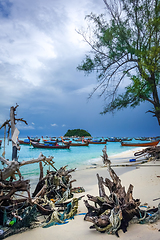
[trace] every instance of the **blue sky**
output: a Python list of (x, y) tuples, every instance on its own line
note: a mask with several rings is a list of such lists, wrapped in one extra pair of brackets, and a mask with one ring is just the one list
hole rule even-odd
[[(160, 128), (156, 119), (150, 113), (144, 113), (152, 107), (148, 104), (143, 104), (139, 107), (135, 109), (125, 109), (114, 114), (100, 115), (104, 105), (103, 98), (99, 98), (97, 93), (88, 102), (88, 97), (97, 83), (95, 74), (84, 76), (83, 72), (76, 71), (76, 68), (81, 62), (86, 54), (90, 49), (76, 30), (86, 27), (85, 16), (93, 12), (98, 14), (104, 12), (104, 5), (103, 0), (72, 0), (68, 1), (62, 0), (29, 0), (25, 1), (19, 0), (0, 0), (0, 87), (1, 91), (0, 110), (0, 126), (9, 116), (10, 107), (19, 104), (17, 111), (17, 117), (24, 118), (28, 123), (27, 127), (24, 123), (16, 125), (20, 132), (20, 136), (24, 137), (28, 135), (49, 136), (57, 136), (64, 135), (68, 129), (80, 128), (89, 131), (92, 136), (155, 136), (160, 135)], [(0, 132), (0, 136), (3, 136), (3, 128)]]

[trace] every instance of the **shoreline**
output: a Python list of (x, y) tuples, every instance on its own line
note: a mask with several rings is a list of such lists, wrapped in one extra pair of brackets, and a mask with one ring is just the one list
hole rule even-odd
[[(134, 153), (138, 151), (140, 151), (145, 148), (143, 147), (136, 147), (138, 148), (133, 148), (133, 150), (127, 150), (120, 153), (117, 153), (108, 157), (110, 159), (111, 163), (111, 167), (115, 170), (116, 174), (119, 176), (123, 175), (124, 173), (132, 171), (138, 167), (139, 165), (137, 161), (132, 163), (128, 161), (130, 160), (128, 159), (134, 158)], [(90, 164), (82, 165), (78, 168), (76, 168), (75, 172), (72, 172), (72, 178), (77, 180), (78, 177), (79, 180), (79, 176), (80, 176), (86, 173), (88, 176), (92, 177), (94, 176), (90, 176), (91, 172), (93, 173), (91, 174), (95, 174), (95, 178), (96, 178), (96, 174), (94, 172), (98, 171), (103, 173), (103, 175), (105, 171), (107, 175), (108, 174), (107, 167), (103, 164), (103, 160), (102, 157), (99, 157), (91, 163)], [(34, 175), (30, 178), (26, 178), (26, 179), (30, 179), (31, 193), (34, 191), (37, 184), (39, 180), (39, 173), (38, 175)], [(77, 181), (74, 184), (73, 182), (73, 187), (77, 187)], [(87, 171), (89, 171), (91, 170), (90, 174), (88, 174)], [(144, 160), (143, 156), (140, 161)], [(144, 164), (140, 166), (145, 166)], [(66, 167), (68, 168), (66, 169), (72, 169), (70, 168)], [(112, 161), (113, 162), (115, 163), (112, 164)], [(103, 176), (105, 177), (107, 177), (108, 176)]]
[[(131, 171), (134, 169), (132, 168), (136, 168), (137, 162), (134, 163), (129, 163), (129, 159), (134, 157), (134, 153), (143, 149), (145, 149), (141, 147), (137, 147), (139, 148), (135, 148), (132, 150), (127, 150), (120, 153), (117, 153), (108, 157), (111, 161), (111, 162), (114, 161), (114, 164), (111, 164), (111, 167), (116, 167), (116, 169), (119, 168), (118, 173), (117, 175), (119, 176), (126, 172)], [(91, 161), (90, 164), (82, 165), (77, 168), (76, 168), (75, 172), (72, 172), (72, 175), (76, 174), (77, 172), (89, 170), (96, 169), (106, 168), (107, 167), (103, 164), (103, 160), (102, 157), (100, 157), (94, 159), (92, 163)], [(39, 175), (38, 173), (37, 175), (33, 175), (31, 178), (27, 178), (25, 179), (30, 179), (31, 185), (31, 189), (35, 189), (36, 184), (38, 183)], [(67, 167), (67, 169), (71, 169), (69, 168)], [(87, 162), (88, 164), (88, 161)], [(133, 167), (132, 165), (133, 164)], [(107, 172), (107, 169), (106, 170)]]

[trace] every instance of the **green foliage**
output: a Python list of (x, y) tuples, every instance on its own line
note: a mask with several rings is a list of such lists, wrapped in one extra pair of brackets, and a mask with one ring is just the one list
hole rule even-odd
[(86, 56), (86, 58), (84, 62), (83, 61), (83, 65), (78, 67), (78, 70), (83, 70), (89, 73), (93, 70), (94, 65), (92, 61), (89, 57), (90, 56)]
[(123, 108), (131, 107), (134, 108), (140, 104), (140, 103), (149, 99), (150, 95), (152, 92), (152, 87), (153, 85), (143, 80), (141, 80), (136, 76), (132, 76), (132, 84), (131, 84), (125, 88), (125, 93), (121, 94), (119, 94), (117, 98), (116, 98), (109, 104), (105, 107), (103, 112), (100, 113), (103, 114), (104, 114), (108, 112), (112, 112), (115, 110), (119, 110)]
[(70, 130), (70, 128), (64, 136), (70, 137), (75, 136), (80, 137), (87, 136), (91, 136), (91, 134), (86, 131), (82, 129), (76, 129)]
[[(88, 29), (92, 29), (92, 38), (90, 32), (87, 39), (87, 33), (81, 32), (80, 33), (91, 47), (90, 54), (86, 55), (85, 60), (78, 66), (78, 70), (81, 70), (88, 74), (94, 71), (97, 75), (98, 84), (90, 96), (97, 90), (101, 90), (100, 96), (104, 95), (106, 102), (107, 103), (103, 113), (129, 107), (129, 106), (134, 107), (138, 105), (143, 101), (148, 101), (153, 104), (154, 111), (152, 111), (160, 121), (160, 115), (157, 115), (157, 111), (160, 107), (158, 94), (158, 90), (160, 79), (160, 0), (143, 0), (139, 1), (127, 0), (114, 1), (113, 6), (109, 0), (104, 0), (107, 10), (110, 14), (110, 19), (105, 15), (96, 16), (96, 15), (92, 13), (86, 17), (91, 27)], [(124, 93), (120, 94), (118, 93), (119, 87), (123, 79), (128, 79), (128, 84), (124, 89)]]
[[(114, 112), (115, 108), (117, 110), (122, 110), (120, 109), (126, 108), (130, 106), (130, 107), (134, 108), (139, 105), (142, 101), (146, 101), (141, 98), (140, 98), (138, 94), (136, 96), (135, 93), (131, 87), (132, 86), (125, 88), (126, 90), (127, 91), (123, 94), (119, 94), (117, 98), (116, 98), (109, 104), (105, 107), (103, 112), (100, 113), (102, 114), (106, 114), (108, 112)], [(130, 91), (131, 90), (133, 91)]]

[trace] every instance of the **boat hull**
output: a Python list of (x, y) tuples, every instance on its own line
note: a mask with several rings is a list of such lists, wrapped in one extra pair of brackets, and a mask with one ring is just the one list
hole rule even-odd
[(140, 143), (131, 143), (121, 142), (121, 146), (130, 146), (133, 147), (131, 146), (136, 147), (142, 147), (155, 146), (160, 142), (158, 141), (152, 141), (154, 142)]
[(90, 144), (88, 143), (71, 143), (71, 146), (88, 146)]
[(45, 144), (41, 143), (31, 142), (32, 146), (35, 148), (41, 148), (56, 149), (69, 149), (70, 147), (70, 145), (59, 145)]
[(30, 141), (26, 141), (26, 142), (22, 140), (18, 140), (19, 145), (20, 144), (29, 145), (30, 143)]
[(70, 144), (70, 146), (88, 146), (90, 144), (88, 142), (84, 143), (71, 143), (73, 142), (69, 143), (70, 142), (66, 143), (68, 142), (64, 142), (65, 145)]
[(106, 144), (108, 142), (105, 141), (101, 142), (103, 141), (89, 141), (89, 144)]
[(63, 137), (61, 137), (62, 141), (65, 145), (76, 146), (88, 146), (89, 144), (89, 142), (88, 141), (82, 142), (81, 143), (69, 141), (69, 142), (63, 140)]

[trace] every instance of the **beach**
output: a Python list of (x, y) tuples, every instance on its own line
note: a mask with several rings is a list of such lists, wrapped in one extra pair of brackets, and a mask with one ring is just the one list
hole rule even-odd
[[(70, 240), (74, 239), (79, 240), (84, 240), (109, 239), (109, 240), (118, 238), (114, 235), (110, 235), (106, 233), (102, 234), (94, 229), (88, 229), (93, 224), (84, 220), (84, 214), (88, 212), (84, 204), (83, 200), (87, 198), (87, 194), (95, 196), (99, 196), (98, 188), (97, 179), (96, 175), (97, 173), (104, 178), (109, 178), (109, 174), (107, 168), (102, 165), (104, 164), (96, 164), (84, 170), (79, 170), (72, 173), (72, 178), (77, 180), (73, 183), (73, 187), (84, 187), (85, 192), (76, 194), (74, 194), (75, 198), (84, 195), (86, 196), (79, 201), (78, 211), (76, 216), (66, 224), (52, 226), (48, 228), (44, 228), (40, 227), (21, 233), (11, 236), (6, 239), (11, 240), (26, 240), (30, 239), (39, 240), (54, 239), (59, 240), (61, 239)], [(140, 199), (142, 205), (147, 204), (151, 207), (157, 207), (160, 200), (152, 201), (155, 199), (160, 198), (160, 161), (157, 160), (148, 162), (142, 165), (134, 165), (135, 163), (130, 166), (125, 167), (121, 166), (117, 166), (113, 168), (117, 175), (120, 177), (122, 185), (125, 186), (126, 192), (130, 183), (134, 186), (133, 193), (133, 197)], [(129, 225), (126, 233), (123, 233), (121, 229), (119, 232), (120, 239), (129, 240), (141, 239), (150, 240), (150, 239), (159, 240), (160, 238), (160, 219), (158, 221), (152, 224), (131, 224)], [(135, 149), (128, 151), (124, 152), (111, 157), (111, 162), (115, 157), (115, 159), (122, 158), (128, 160), (132, 158)], [(107, 188), (106, 193), (107, 195)]]

